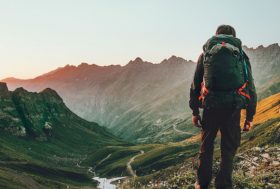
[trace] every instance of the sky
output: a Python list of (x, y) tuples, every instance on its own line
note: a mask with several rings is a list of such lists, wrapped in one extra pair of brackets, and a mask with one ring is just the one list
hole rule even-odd
[(267, 46), (273, 43), (280, 43), (280, 26), (279, 22), (280, 16), (280, 0), (236, 0), (232, 1), (216, 0), (85, 0), (0, 0), (0, 80), (7, 77), (32, 78), (68, 64), (73, 65), (79, 65), (82, 61), (90, 64), (107, 65), (115, 64), (126, 65), (130, 60), (140, 57), (144, 60), (155, 63), (159, 63), (164, 59), (174, 55), (190, 60), (196, 61), (202, 50), (202, 46), (208, 38), (213, 36), (218, 25), (225, 24), (231, 25), (236, 28), (237, 35), (247, 47), (255, 47), (262, 45)]

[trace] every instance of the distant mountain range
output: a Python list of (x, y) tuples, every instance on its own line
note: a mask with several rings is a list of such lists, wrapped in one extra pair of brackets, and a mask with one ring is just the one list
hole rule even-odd
[[(107, 66), (90, 65), (84, 62), (78, 66), (72, 66), (68, 65), (32, 79), (24, 80), (9, 78), (2, 80), (8, 84), (9, 89), (13, 90), (18, 87), (23, 87), (32, 91), (40, 91), (48, 87), (56, 90), (62, 97), (67, 106), (74, 112), (80, 116), (90, 121), (94, 121), (108, 128), (116, 135), (129, 141), (140, 142), (160, 142), (173, 141), (181, 139), (173, 127), (177, 125), (182, 129), (192, 132), (197, 132), (190, 124), (190, 111), (188, 107), (188, 102), (189, 90), (196, 64), (195, 62), (186, 60), (179, 57), (173, 56), (157, 64), (144, 61), (139, 57), (124, 66), (115, 65)], [(280, 70), (280, 48), (278, 44), (273, 44), (267, 47), (260, 46), (256, 48), (243, 48), (250, 58), (259, 98), (263, 98), (279, 92)], [(187, 137), (192, 135), (185, 134), (180, 137)]]

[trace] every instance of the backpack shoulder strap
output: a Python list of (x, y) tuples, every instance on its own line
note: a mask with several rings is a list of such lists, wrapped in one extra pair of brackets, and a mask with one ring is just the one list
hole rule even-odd
[(241, 51), (241, 59), (243, 63), (244, 70), (245, 74), (245, 82), (248, 82), (249, 78), (248, 80), (248, 72), (247, 65), (245, 57), (246, 56), (243, 50), (241, 49), (240, 53)]

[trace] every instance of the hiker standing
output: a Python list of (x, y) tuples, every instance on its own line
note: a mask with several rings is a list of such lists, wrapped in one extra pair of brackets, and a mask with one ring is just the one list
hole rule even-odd
[[(207, 41), (203, 47), (203, 51), (198, 60), (190, 92), (190, 107), (193, 111), (192, 121), (194, 125), (202, 128), (202, 142), (199, 154), (199, 166), (197, 172), (197, 181), (194, 187), (202, 189), (209, 187), (212, 177), (212, 168), (214, 141), (218, 130), (220, 130), (221, 136), (221, 161), (219, 170), (215, 180), (215, 185), (217, 189), (228, 189), (232, 188), (233, 159), (237, 150), (240, 145), (241, 136), (240, 119), (241, 109), (246, 109), (246, 118), (243, 129), (244, 131), (248, 131), (252, 126), (253, 117), (256, 111), (256, 104), (257, 98), (249, 58), (242, 49), (242, 45), (240, 39), (236, 38), (236, 33), (233, 27), (226, 25), (222, 25), (217, 28), (216, 34)], [(199, 114), (199, 108), (203, 108), (202, 120)]]

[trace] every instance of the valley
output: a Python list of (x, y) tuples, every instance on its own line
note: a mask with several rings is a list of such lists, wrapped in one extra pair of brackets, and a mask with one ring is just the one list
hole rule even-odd
[[(38, 93), (34, 92), (29, 92), (22, 88), (19, 88), (14, 91), (9, 91), (5, 83), (0, 83), (0, 102), (1, 107), (0, 116), (0, 127), (1, 131), (0, 144), (0, 187), (5, 188), (63, 188), (96, 187), (97, 183), (91, 179), (95, 176), (103, 177), (134, 176), (138, 176), (164, 168), (182, 161), (191, 154), (182, 154), (185, 152), (192, 152), (194, 146), (171, 144), (147, 144), (137, 145), (126, 142), (114, 136), (104, 128), (95, 123), (86, 121), (77, 116), (66, 107), (63, 101), (57, 93), (51, 89), (46, 89)], [(176, 157), (178, 153), (183, 153), (178, 157)]]
[[(118, 185), (137, 188), (138, 184), (145, 185), (149, 188), (153, 182), (162, 183), (157, 179), (166, 180), (162, 184), (167, 186), (171, 183), (178, 185), (193, 182), (194, 172), (190, 169), (195, 165), (199, 144), (199, 135), (177, 142), (171, 142), (163, 144), (135, 144), (126, 142), (110, 134), (104, 127), (100, 127), (95, 123), (86, 121), (73, 114), (65, 105), (55, 91), (47, 89), (39, 93), (31, 93), (23, 89), (18, 89), (12, 92), (8, 90), (5, 84), (1, 82), (1, 117), (0, 124), (1, 128), (0, 149), (1, 158), (0, 165), (0, 186), (7, 188), (77, 188), (81, 187), (88, 188), (95, 188), (98, 183), (91, 178), (95, 177), (105, 178), (125, 177)], [(279, 93), (259, 102), (256, 117), (256, 127), (252, 132), (242, 134), (242, 145), (239, 153), (244, 153), (253, 146), (279, 146), (279, 107), (280, 97)], [(178, 129), (182, 127), (179, 121), (174, 129), (180, 134), (190, 134)], [(176, 176), (179, 180), (173, 180), (173, 171), (183, 174)], [(14, 120), (14, 124), (6, 125), (5, 119)], [(51, 125), (51, 131), (45, 130)], [(196, 140), (189, 139), (196, 138)]]
[[(0, 86), (0, 188), (14, 189), (35, 188), (97, 188), (98, 180), (110, 184), (111, 180), (120, 177), (126, 177), (119, 181), (112, 183), (124, 188), (140, 188), (144, 186), (148, 188), (172, 188), (191, 187), (195, 180), (194, 169), (197, 165), (197, 156), (200, 144), (200, 129), (191, 125), (191, 113), (188, 107), (188, 91), (195, 66), (195, 62), (173, 56), (156, 64), (137, 58), (124, 66), (115, 65), (105, 66), (83, 63), (78, 66), (66, 66), (37, 77), (33, 79), (23, 80), (12, 78), (3, 79)], [(278, 44), (274, 44), (267, 47), (250, 48), (244, 47), (251, 60), (253, 72), (263, 74), (255, 78), (259, 99), (253, 130), (242, 134), (242, 144), (235, 161), (238, 165), (245, 164), (235, 168), (236, 173), (234, 176), (236, 187), (261, 188), (266, 187), (266, 178), (271, 181), (270, 185), (277, 188), (279, 184), (275, 178), (279, 173), (278, 169), (279, 127), (280, 107), (279, 78), (280, 48)], [(215, 152), (215, 170), (219, 162), (219, 145), (217, 145)], [(244, 112), (242, 116), (241, 127), (244, 120)], [(255, 166), (254, 170), (250, 170), (249, 166)], [(250, 159), (251, 163), (246, 162), (246, 158)], [(256, 175), (259, 170), (263, 175)], [(220, 144), (218, 136), (216, 143)]]

